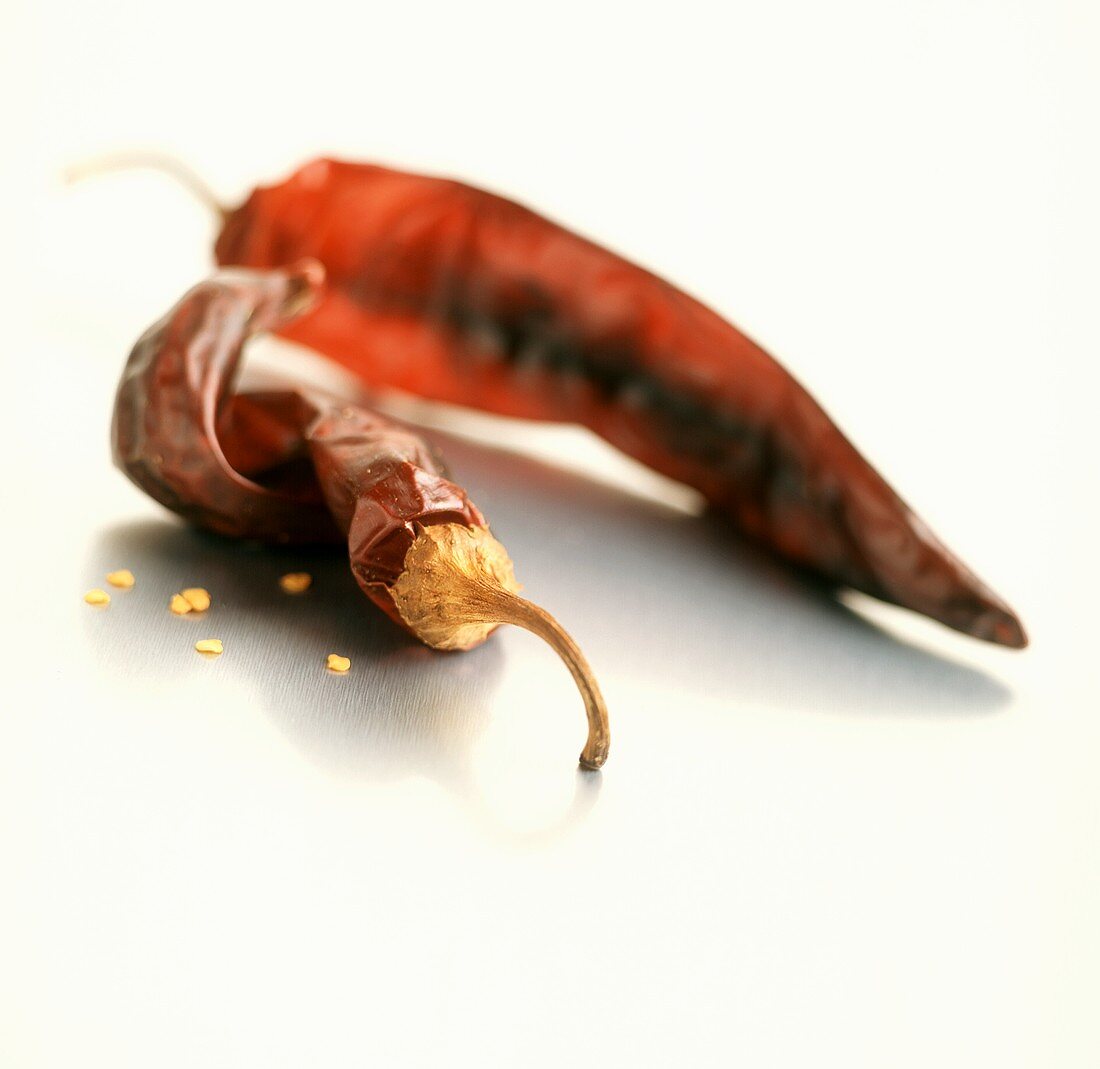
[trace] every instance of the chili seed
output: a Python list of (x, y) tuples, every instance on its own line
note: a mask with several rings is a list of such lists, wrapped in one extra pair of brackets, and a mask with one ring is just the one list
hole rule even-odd
[(205, 612), (211, 606), (211, 597), (208, 591), (203, 588), (187, 588), (182, 591), (181, 595), (195, 612)]
[(108, 605), (110, 601), (110, 596), (104, 590), (96, 588), (88, 591), (84, 596), (84, 601), (90, 605), (103, 606)]
[(189, 614), (192, 610), (192, 605), (180, 594), (174, 594), (170, 600), (170, 611), (175, 614), (180, 615)]
[(195, 647), (196, 651), (205, 654), (220, 655), (223, 651), (223, 645), (221, 640), (217, 639), (206, 639), (196, 642)]
[(283, 591), (289, 594), (299, 594), (308, 590), (312, 582), (312, 576), (308, 573), (301, 572), (299, 573), (289, 573), (282, 576), (279, 581), (281, 587)]
[(118, 588), (129, 589), (133, 587), (135, 583), (135, 578), (132, 572), (126, 568), (108, 573), (105, 580), (111, 585)]
[(326, 662), (327, 668), (333, 672), (342, 673), (346, 672), (350, 669), (351, 663), (350, 659), (336, 654), (328, 654)]

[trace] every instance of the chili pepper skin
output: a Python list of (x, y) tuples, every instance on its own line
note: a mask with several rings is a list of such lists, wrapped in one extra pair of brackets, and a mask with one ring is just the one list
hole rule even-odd
[(195, 523), (226, 535), (284, 542), (347, 540), (352, 570), (364, 592), (395, 621), (425, 643), (443, 649), (469, 649), (483, 642), (500, 623), (512, 623), (541, 636), (563, 658), (584, 698), (590, 728), (581, 763), (595, 769), (605, 762), (609, 746), (607, 711), (591, 670), (574, 642), (545, 611), (519, 597), (511, 560), (463, 489), (448, 479), (437, 456), (419, 436), (376, 414), (308, 390), (231, 393), (246, 341), (255, 333), (285, 325), (316, 298), (324, 273), (318, 263), (306, 260), (286, 270), (226, 272), (194, 288), (137, 342), (126, 365), (116, 397), (111, 439), (116, 463), (135, 483), (160, 502)]
[(806, 390), (764, 350), (708, 308), (660, 278), (509, 200), (460, 183), (336, 160), (318, 159), (277, 185), (256, 189), (241, 207), (227, 212), (214, 250), (219, 263), (270, 269), (307, 255), (325, 264), (329, 284), (311, 313), (275, 329), (347, 366), (368, 383), (512, 416), (580, 423), (646, 465), (698, 489), (743, 531), (783, 556), (830, 579), (919, 612), (975, 637), (1015, 648), (1026, 645), (1025, 631), (1012, 610), (946, 549), (845, 437)]
[[(194, 523), (225, 535), (283, 542), (336, 541), (340, 536), (312, 474), (292, 465), (306, 454), (295, 421), (302, 419), (301, 399), (293, 394), (270, 395), (266, 405), (253, 402), (233, 403), (230, 392), (246, 340), (253, 334), (280, 326), (315, 296), (324, 271), (314, 263), (272, 273), (230, 272), (198, 285), (138, 340), (128, 359), (117, 391), (111, 433), (115, 465), (150, 496)], [(298, 473), (267, 486), (250, 477), (252, 473), (281, 470)]]

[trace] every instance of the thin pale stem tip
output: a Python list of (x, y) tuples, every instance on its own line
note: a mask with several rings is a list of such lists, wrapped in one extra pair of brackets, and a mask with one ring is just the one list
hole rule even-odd
[(187, 165), (172, 156), (151, 151), (132, 151), (101, 156), (93, 158), (67, 168), (63, 173), (64, 180), (68, 185), (93, 176), (119, 171), (138, 169), (151, 169), (166, 174), (186, 189), (217, 216), (222, 222), (230, 213), (203, 178)]

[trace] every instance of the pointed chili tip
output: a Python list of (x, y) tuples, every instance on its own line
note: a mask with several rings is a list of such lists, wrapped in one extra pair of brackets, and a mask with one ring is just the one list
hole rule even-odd
[(976, 615), (966, 629), (968, 633), (979, 639), (1014, 649), (1022, 649), (1028, 646), (1029, 640), (1021, 622), (1015, 614), (1006, 607), (992, 605)]

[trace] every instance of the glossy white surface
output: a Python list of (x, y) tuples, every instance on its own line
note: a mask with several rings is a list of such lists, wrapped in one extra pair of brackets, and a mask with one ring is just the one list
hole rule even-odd
[[(474, 4), (402, 11), (318, 3), (297, 17), (198, 2), (172, 16), (130, 1), (107, 8), (17, 1), (0, 48), (0, 89), (10, 104), (2, 164), (4, 440), (3, 712), (0, 716), (0, 1064), (22, 1067), (527, 1066), (1096, 1066), (1100, 950), (1096, 512), (1097, 28), (1095, 13), (1071, 3), (884, 5), (679, 5), (659, 17)], [(230, 198), (322, 149), (464, 176), (516, 195), (662, 271), (728, 313), (784, 358), (942, 536), (1020, 611), (1035, 641), (1023, 655), (991, 649), (859, 598), (840, 606), (691, 514), (692, 496), (667, 490), (579, 432), (433, 414), (451, 462), (509, 547), (527, 591), (569, 626), (599, 674), (613, 717), (613, 756), (598, 777), (575, 771), (584, 718), (566, 672), (533, 637), (508, 631), (469, 656), (439, 656), (405, 642), (357, 593), (339, 557), (251, 551), (182, 529), (111, 470), (105, 442), (113, 384), (131, 341), (207, 269), (209, 220), (163, 179), (141, 173), (62, 190), (58, 169), (92, 152), (153, 143), (185, 157)], [(168, 614), (167, 596), (191, 583), (209, 586), (216, 604), (202, 621)], [(112, 568), (131, 567), (138, 584), (98, 611), (80, 598)], [(324, 374), (312, 358), (267, 341), (254, 362)], [(314, 573), (310, 594), (288, 599), (275, 580), (290, 569)], [(323, 671), (328, 651), (353, 658), (345, 678)], [(197, 637), (223, 638), (219, 660), (192, 652)]]

